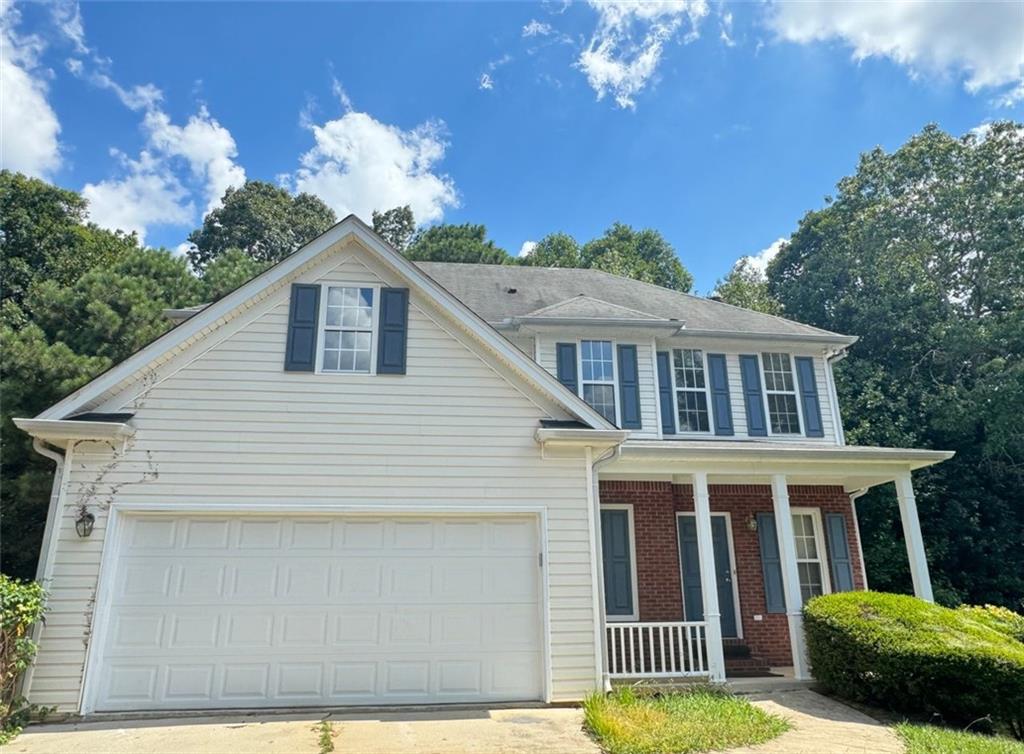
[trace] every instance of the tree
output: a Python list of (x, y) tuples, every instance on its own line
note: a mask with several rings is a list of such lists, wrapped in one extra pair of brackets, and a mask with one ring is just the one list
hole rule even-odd
[(683, 266), (672, 247), (660, 233), (652, 229), (635, 230), (630, 226), (617, 222), (601, 237), (590, 241), (583, 246), (580, 256), (580, 266), (597, 269), (665, 287), (685, 293), (692, 289), (693, 277)]
[(519, 262), (524, 265), (532, 266), (577, 268), (581, 266), (580, 253), (580, 246), (573, 237), (563, 232), (556, 232), (546, 236), (539, 241), (529, 255), (519, 258)]
[(227, 250), (215, 259), (206, 267), (200, 280), (203, 300), (208, 303), (215, 301), (247, 282), (269, 268), (270, 263), (254, 259), (240, 249), (233, 248)]
[(195, 269), (202, 270), (215, 258), (232, 248), (237, 248), (259, 262), (276, 263), (335, 224), (336, 215), (322, 200), (310, 194), (301, 193), (293, 197), (282, 188), (260, 181), (248, 181), (240, 188), (230, 187), (225, 193), (221, 205), (207, 214), (201, 227), (191, 233), (187, 240), (194, 246), (186, 253)]
[(78, 194), (4, 169), (0, 175), (0, 301), (21, 302), (35, 281), (49, 280), (64, 284), (73, 282), (85, 271), (99, 265), (113, 262), (136, 247), (138, 241), (133, 235), (105, 230), (85, 222), (86, 202)]
[(372, 224), (373, 230), (398, 251), (403, 252), (407, 249), (416, 227), (414, 218), (410, 205), (405, 205), (382, 212), (373, 209), (372, 216)]
[(726, 303), (772, 315), (781, 315), (783, 310), (779, 302), (772, 296), (764, 273), (752, 264), (748, 257), (740, 258), (726, 277), (717, 281), (713, 294)]
[(433, 261), (490, 264), (510, 264), (512, 259), (507, 252), (486, 238), (487, 232), (484, 225), (464, 224), (460, 225), (440, 224), (422, 230), (416, 233), (405, 254), (408, 258), (417, 261)]
[[(1005, 122), (993, 124), (983, 137), (971, 133), (958, 139), (930, 125), (893, 153), (876, 149), (862, 156), (855, 174), (843, 179), (825, 208), (808, 213), (768, 269), (769, 288), (795, 320), (862, 337), (837, 369), (837, 385), (850, 443), (955, 449), (955, 458), (916, 475), (917, 500), (938, 599), (945, 601), (993, 602), (1020, 609), (1024, 586), (1024, 509), (1019, 500), (1024, 481), (1024, 437), (1018, 422), (1024, 411), (1024, 125)], [(873, 588), (907, 589), (909, 581), (892, 490), (877, 489), (857, 503)]]

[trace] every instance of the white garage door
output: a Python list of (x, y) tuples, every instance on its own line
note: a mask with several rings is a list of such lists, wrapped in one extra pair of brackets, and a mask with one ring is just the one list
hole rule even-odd
[(535, 700), (543, 698), (542, 618), (537, 525), (535, 517), (432, 518), (137, 516), (123, 517), (108, 623), (102, 639), (95, 710), (123, 710)]

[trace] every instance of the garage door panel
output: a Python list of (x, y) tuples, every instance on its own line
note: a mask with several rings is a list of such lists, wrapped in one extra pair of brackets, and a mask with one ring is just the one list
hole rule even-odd
[(97, 710), (355, 704), (537, 699), (543, 696), (540, 590), (535, 519), (528, 518), (418, 518), (404, 519), (248, 517), (203, 519), (139, 517), (125, 519), (97, 691)]

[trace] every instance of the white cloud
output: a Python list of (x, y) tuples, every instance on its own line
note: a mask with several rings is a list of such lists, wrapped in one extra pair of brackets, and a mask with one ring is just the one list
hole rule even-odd
[(535, 19), (531, 19), (522, 29), (522, 37), (549, 36), (553, 30), (551, 25), (547, 23), (541, 22)]
[(518, 253), (518, 258), (524, 258), (529, 256), (534, 251), (537, 246), (537, 242), (531, 241), (524, 241)]
[(492, 90), (494, 87), (494, 83), (492, 77), (488, 73), (484, 73), (480, 76), (478, 87), (482, 90)]
[(723, 12), (720, 17), (720, 39), (727, 47), (733, 47), (736, 43), (732, 36), (733, 30), (733, 16), (731, 12)]
[(784, 40), (801, 43), (838, 39), (853, 49), (854, 59), (861, 60), (875, 56), (886, 57), (910, 69), (912, 75), (957, 72), (963, 76), (965, 88), (972, 93), (985, 89), (1013, 88), (1000, 96), (999, 102), (1008, 106), (1024, 96), (1024, 13), (1019, 2), (976, 3), (963, 0), (936, 3), (922, 0), (906, 0), (902, 2), (852, 2), (848, 0), (810, 0), (800, 3), (779, 2), (770, 7), (768, 25)]
[(685, 43), (697, 38), (699, 24), (708, 13), (708, 6), (705, 0), (613, 0), (609, 2), (590, 0), (590, 4), (598, 13), (598, 26), (576, 64), (586, 75), (599, 100), (610, 93), (620, 108), (634, 108), (636, 95), (648, 85), (655, 74), (665, 45), (674, 39), (685, 21), (689, 21), (689, 30), (682, 38)]
[(37, 36), (22, 36), (15, 32), (21, 16), (9, 1), (1, 0), (0, 5), (0, 91), (4, 100), (0, 109), (0, 167), (39, 177), (48, 177), (61, 166), (61, 158), (59, 136), (61, 129), (57, 115), (47, 100), (48, 88), (45, 71), (40, 68), (38, 58), (43, 48), (43, 42)]
[(447, 146), (443, 122), (428, 122), (408, 131), (378, 121), (366, 113), (348, 112), (339, 118), (317, 125), (310, 125), (316, 145), (300, 158), (300, 166), (293, 176), (283, 176), (285, 185), (294, 190), (310, 192), (320, 197), (341, 217), (353, 213), (368, 221), (373, 210), (382, 210), (409, 204), (418, 223), (422, 224), (440, 220), (446, 208), (457, 206), (458, 200), (454, 183), (450, 177), (436, 172), (436, 166), (444, 157)]
[(776, 257), (782, 247), (788, 240), (784, 238), (779, 238), (756, 255), (747, 256), (742, 258), (742, 260), (747, 260), (752, 268), (756, 270), (762, 275), (766, 274), (767, 267), (770, 261)]
[(192, 116), (185, 126), (177, 126), (171, 123), (166, 113), (155, 109), (147, 113), (144, 120), (144, 126), (149, 133), (149, 142), (153, 148), (169, 158), (180, 157), (187, 161), (193, 176), (204, 185), (206, 196), (206, 212), (218, 206), (225, 191), (231, 186), (238, 187), (245, 183), (246, 175), (244, 169), (233, 160), (237, 157), (237, 147), (231, 133), (214, 119), (203, 104), (197, 114)]
[(136, 232), (143, 243), (149, 226), (161, 224), (182, 225), (192, 222), (195, 212), (194, 204), (188, 199), (189, 193), (169, 168), (165, 160), (146, 151), (142, 152), (138, 160), (131, 160), (121, 152), (112, 149), (112, 154), (120, 160), (126, 173), (122, 178), (86, 184), (82, 191), (83, 197), (88, 201), (90, 219), (102, 227)]

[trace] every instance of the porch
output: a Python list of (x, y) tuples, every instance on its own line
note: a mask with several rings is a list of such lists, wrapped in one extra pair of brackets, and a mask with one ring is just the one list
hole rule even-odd
[(620, 457), (599, 468), (599, 536), (601, 544), (601, 600), (605, 607), (603, 654), (606, 682), (705, 680), (715, 682), (761, 676), (801, 681), (811, 678), (801, 621), (804, 600), (827, 592), (867, 588), (854, 501), (860, 491), (879, 483), (895, 483), (916, 596), (931, 600), (931, 589), (911, 481), (911, 469), (940, 460), (923, 451), (890, 451), (893, 455), (910, 453), (922, 456), (866, 460), (860, 449), (833, 448), (827, 463), (813, 460), (820, 450), (808, 450), (811, 459), (779, 459), (768, 468), (761, 448), (758, 461), (731, 465), (720, 456), (711, 463), (679, 457), (694, 448), (661, 448), (652, 453), (650, 442), (639, 454), (626, 445)]

